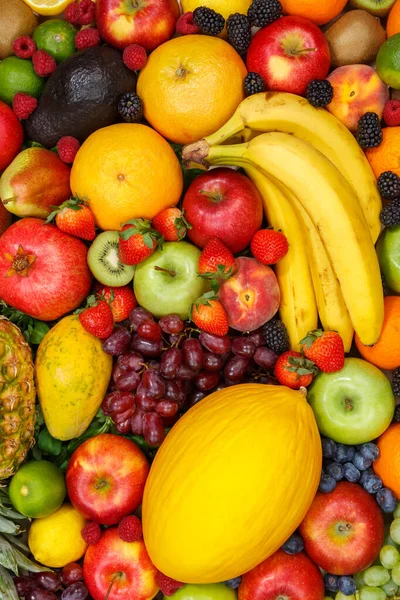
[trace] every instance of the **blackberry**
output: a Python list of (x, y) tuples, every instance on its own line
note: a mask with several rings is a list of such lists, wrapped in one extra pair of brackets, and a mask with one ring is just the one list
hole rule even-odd
[(263, 27), (273, 22), (282, 16), (282, 6), (279, 0), (253, 0), (253, 1), (248, 10), (247, 14), (252, 25), (258, 27)]
[(211, 9), (207, 7), (201, 6), (196, 8), (193, 12), (193, 21), (196, 26), (200, 29), (203, 34), (210, 35), (217, 35), (223, 31), (225, 24), (225, 20), (222, 15)]
[[(395, 396), (400, 396), (400, 367), (397, 367), (392, 373), (392, 386), (393, 392)], [(398, 413), (399, 420), (400, 422), (400, 409), (398, 406), (396, 409), (396, 413)]]
[(378, 181), (378, 189), (382, 197), (389, 200), (393, 200), (400, 197), (400, 177), (395, 173), (390, 171), (386, 171), (379, 176)]
[(392, 295), (392, 291), (390, 289), (385, 277), (383, 273), (381, 273), (381, 277), (382, 283), (383, 294), (385, 297), (391, 295)]
[(393, 200), (383, 208), (380, 214), (380, 219), (382, 224), (387, 227), (392, 227), (400, 225), (400, 201), (399, 199)]
[(279, 320), (275, 320), (273, 321), (269, 321), (263, 326), (262, 331), (265, 341), (265, 345), (276, 353), (281, 354), (289, 349), (289, 339), (287, 331), (285, 326), (283, 322)]
[(121, 96), (118, 105), (118, 112), (124, 121), (130, 123), (137, 122), (141, 120), (143, 115), (143, 109), (141, 100), (137, 94), (128, 92)]
[(311, 81), (307, 88), (306, 97), (310, 104), (316, 107), (325, 107), (332, 101), (334, 92), (333, 88), (331, 84), (328, 80), (320, 80), (316, 79)]
[(244, 89), (246, 96), (250, 96), (257, 93), (264, 92), (265, 88), (264, 80), (262, 78), (258, 73), (254, 72), (249, 72), (246, 76), (244, 80)]
[(370, 148), (379, 146), (382, 141), (382, 131), (379, 118), (377, 114), (373, 112), (367, 112), (359, 119), (358, 124), (357, 141), (362, 148)]
[[(400, 405), (397, 405), (395, 410), (393, 418), (393, 422), (400, 422)], [(392, 386), (393, 388), (393, 383)]]
[(245, 14), (235, 13), (229, 16), (226, 22), (227, 35), (230, 43), (238, 53), (245, 53), (249, 47), (251, 36), (251, 27), (249, 19)]

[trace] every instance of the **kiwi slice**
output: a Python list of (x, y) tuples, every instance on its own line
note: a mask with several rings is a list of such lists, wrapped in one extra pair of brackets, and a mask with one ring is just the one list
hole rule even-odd
[(119, 234), (115, 231), (106, 231), (97, 236), (89, 249), (87, 258), (89, 267), (95, 278), (101, 283), (105, 285), (116, 287), (122, 286), (128, 284), (133, 278), (135, 267), (133, 266), (124, 265), (119, 259), (118, 253), (119, 243)]
[(380, 17), (386, 17), (393, 5), (395, 4), (396, 0), (350, 0), (350, 6), (357, 8), (363, 9), (375, 16)]

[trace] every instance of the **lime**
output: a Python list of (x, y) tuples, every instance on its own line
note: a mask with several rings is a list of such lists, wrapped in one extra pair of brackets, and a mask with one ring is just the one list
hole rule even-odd
[(77, 31), (77, 29), (67, 21), (60, 19), (51, 19), (44, 22), (36, 28), (33, 34), (33, 38), (38, 49), (44, 50), (50, 54), (59, 63), (63, 61), (73, 54), (76, 50), (74, 41)]
[(22, 59), (15, 56), (10, 56), (0, 62), (0, 100), (1, 100), (11, 105), (14, 95), (19, 92), (23, 92), (33, 97), (38, 98), (42, 92), (44, 85), (44, 80), (36, 74), (31, 61), (27, 59)]
[(387, 85), (397, 90), (400, 90), (400, 32), (390, 37), (383, 43), (378, 52), (376, 60), (376, 69), (379, 76)]
[[(178, 590), (173, 596), (174, 600), (237, 600), (237, 592), (221, 583), (217, 583), (215, 584), (200, 584), (202, 585), (190, 584), (186, 585)], [(163, 600), (167, 600), (165, 596)]]
[(63, 503), (66, 493), (66, 489), (64, 476), (61, 470), (53, 464), (47, 461), (42, 460), (25, 463), (15, 474), (12, 478), (9, 487), (9, 491), (10, 499), (15, 509), (25, 516), (32, 518), (41, 518), (49, 516), (57, 510)]

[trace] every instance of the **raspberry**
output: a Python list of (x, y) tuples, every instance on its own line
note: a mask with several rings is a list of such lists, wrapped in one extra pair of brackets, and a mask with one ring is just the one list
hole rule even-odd
[(142, 525), (140, 519), (137, 517), (132, 515), (123, 518), (119, 524), (118, 528), (118, 532), (119, 536), (123, 541), (128, 542), (134, 542), (138, 541), (143, 538), (142, 529)]
[(83, 26), (84, 25), (88, 25), (94, 23), (95, 19), (95, 3), (90, 0), (81, 0), (79, 7), (79, 24)]
[(385, 121), (388, 126), (400, 126), (400, 100), (389, 100), (385, 105), (383, 113), (383, 117)]
[(156, 582), (160, 589), (163, 594), (168, 597), (173, 595), (176, 591), (184, 586), (184, 584), (173, 579), (169, 577), (158, 571), (156, 578)]
[(31, 58), (36, 50), (36, 45), (34, 41), (31, 37), (27, 36), (21, 36), (14, 40), (12, 48), (17, 57), (25, 59)]
[(100, 526), (96, 523), (92, 522), (88, 522), (85, 526), (81, 531), (81, 535), (84, 541), (89, 545), (94, 545), (100, 540), (102, 533)]
[(78, 151), (80, 147), (79, 141), (75, 138), (71, 136), (64, 136), (58, 141), (57, 146), (57, 151), (60, 159), (65, 163), (72, 164)]
[(72, 24), (72, 25), (77, 26), (80, 24), (80, 8), (78, 3), (76, 2), (72, 2), (74, 3), (68, 5), (65, 11), (64, 16), (65, 20)]
[(36, 98), (34, 98), (24, 93), (20, 92), (14, 95), (12, 104), (13, 110), (15, 115), (20, 119), (27, 119), (30, 115), (36, 108), (38, 103)]
[(76, 35), (75, 38), (75, 45), (78, 50), (84, 50), (90, 47), (98, 46), (101, 41), (100, 35), (97, 29), (93, 28), (88, 28), (80, 30)]
[(125, 48), (123, 52), (123, 62), (129, 69), (133, 71), (137, 71), (143, 68), (147, 61), (147, 54), (145, 48), (138, 44), (131, 44)]
[(193, 19), (193, 12), (186, 12), (180, 16), (176, 24), (176, 33), (182, 35), (197, 34), (200, 30), (198, 26), (194, 24)]
[(32, 57), (32, 61), (35, 72), (41, 77), (46, 77), (53, 73), (56, 68), (56, 62), (54, 58), (44, 50), (37, 50)]

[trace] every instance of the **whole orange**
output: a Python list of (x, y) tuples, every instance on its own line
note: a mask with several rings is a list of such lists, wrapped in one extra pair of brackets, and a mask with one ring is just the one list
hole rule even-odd
[(384, 321), (380, 337), (377, 343), (372, 346), (366, 346), (362, 344), (357, 335), (355, 335), (355, 339), (356, 345), (362, 357), (369, 362), (382, 369), (388, 370), (392, 370), (400, 366), (400, 297), (396, 296), (387, 296), (384, 300)]
[(386, 171), (392, 171), (400, 176), (400, 127), (386, 127), (382, 129), (383, 137), (382, 143), (378, 146), (367, 150), (366, 155), (368, 159), (376, 177), (378, 178), (380, 174)]
[(400, 32), (400, 0), (397, 0), (390, 12), (388, 18), (386, 26), (387, 36), (390, 37)]
[(228, 120), (244, 97), (243, 81), (247, 71), (242, 59), (232, 46), (220, 38), (200, 35), (188, 35), (169, 40), (152, 52), (145, 66), (140, 72), (137, 85), (137, 92), (143, 102), (145, 119), (162, 135), (175, 143), (186, 144), (198, 140), (215, 131)]
[(289, 15), (300, 16), (310, 19), (315, 25), (323, 25), (329, 22), (339, 15), (347, 4), (347, 0), (281, 0), (284, 13)]
[(373, 464), (373, 470), (382, 480), (385, 487), (392, 489), (396, 496), (400, 499), (400, 423), (396, 423), (391, 425), (380, 437), (377, 444), (380, 451), (380, 456)]
[(170, 145), (155, 131), (149, 127), (141, 124), (122, 123), (99, 129), (88, 137), (77, 153), (71, 172), (71, 189), (74, 195), (86, 199), (94, 215), (97, 226), (104, 230), (119, 230), (122, 224), (130, 219), (141, 217), (151, 219), (164, 208), (177, 204), (181, 195), (183, 184), (182, 171), (178, 160)]

